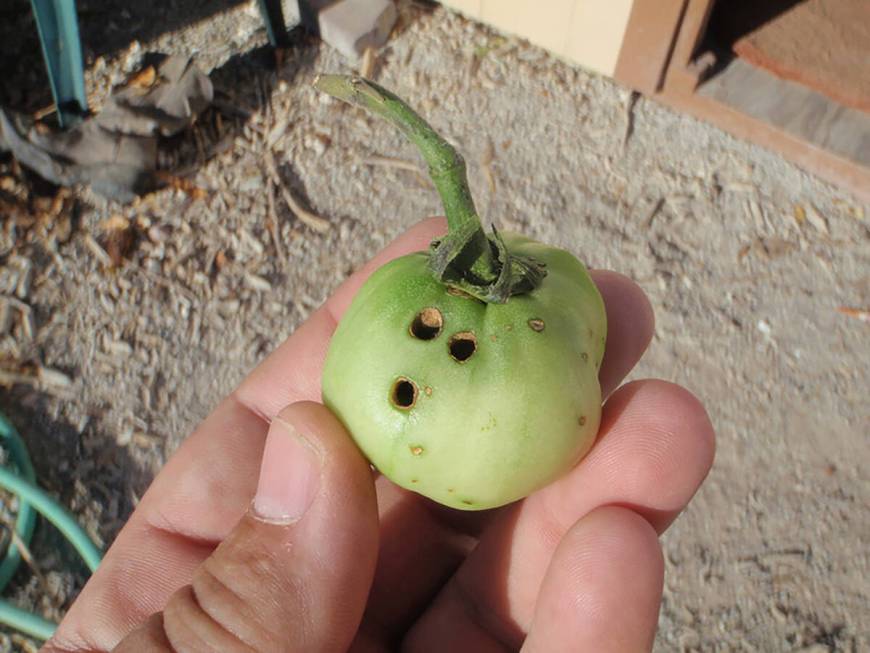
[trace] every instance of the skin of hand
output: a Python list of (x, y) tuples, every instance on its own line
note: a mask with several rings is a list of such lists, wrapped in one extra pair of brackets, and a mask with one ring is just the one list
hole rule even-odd
[(319, 401), (321, 369), (331, 333), (365, 277), (388, 260), (424, 248), (445, 230), (445, 221), (433, 217), (408, 230), (348, 281), (204, 420), (161, 470), (43, 653), (195, 651), (245, 652), (504, 651), (649, 651), (653, 646), (665, 570), (658, 537), (686, 506), (712, 466), (715, 434), (702, 404), (684, 388), (659, 380), (639, 380), (618, 387), (650, 343), (654, 326), (651, 306), (639, 286), (615, 272), (592, 272), (606, 303), (609, 332), (600, 378), (606, 400), (598, 439), (592, 451), (567, 475), (520, 502), (490, 511), (465, 513), (444, 508), (373, 473), (343, 427)]

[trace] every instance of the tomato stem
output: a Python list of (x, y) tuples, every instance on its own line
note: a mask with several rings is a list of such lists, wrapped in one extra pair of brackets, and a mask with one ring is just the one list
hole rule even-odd
[(428, 166), (428, 172), (441, 198), (448, 223), (448, 235), (433, 243), (430, 264), (437, 278), (447, 284), (458, 288), (485, 302), (504, 303), (511, 295), (530, 291), (539, 285), (545, 274), (543, 265), (531, 259), (511, 256), (494, 230), (493, 237), (488, 237), (483, 229), (472, 198), (467, 178), (466, 165), (462, 156), (404, 101), (375, 83), (356, 75), (319, 75), (313, 83), (316, 88), (350, 104), (362, 107), (380, 116), (398, 128), (420, 151)]

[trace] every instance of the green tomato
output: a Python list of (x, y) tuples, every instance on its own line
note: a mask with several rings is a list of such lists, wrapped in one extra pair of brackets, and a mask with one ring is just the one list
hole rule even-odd
[(548, 274), (535, 291), (515, 296), (503, 304), (487, 303), (451, 289), (431, 275), (428, 252), (403, 256), (376, 271), (360, 290), (332, 338), (323, 374), (323, 400), (345, 425), (367, 458), (394, 483), (451, 507), (469, 510), (492, 508), (520, 499), (564, 474), (590, 449), (597, 432), (602, 408), (598, 372), (604, 351), (606, 320), (602, 298), (582, 264), (569, 253), (516, 235), (504, 234), (507, 249), (545, 262)]
[(591, 448), (600, 423), (601, 395), (597, 374), (605, 351), (606, 317), (602, 298), (582, 264), (571, 254), (515, 234), (485, 234), (475, 210), (461, 156), (398, 97), (363, 78), (328, 75), (316, 79), (315, 86), (339, 98), (375, 112), (399, 127), (420, 149), (445, 208), (449, 232), (427, 251), (404, 256), (378, 269), (362, 287), (333, 335), (323, 373), (322, 394), (325, 404), (338, 416), (369, 460), (394, 483), (446, 505), (465, 510), (482, 510), (513, 502), (551, 482), (571, 468)]

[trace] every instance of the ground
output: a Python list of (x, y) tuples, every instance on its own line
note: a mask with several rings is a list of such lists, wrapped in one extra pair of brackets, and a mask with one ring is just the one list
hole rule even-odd
[[(682, 384), (704, 400), (718, 434), (718, 451), (713, 471), (691, 506), (662, 538), (668, 570), (656, 651), (870, 651), (868, 402), (870, 325), (839, 309), (870, 307), (870, 211), (857, 200), (770, 153), (642, 97), (634, 104), (628, 90), (515, 39), (506, 39), (432, 4), (402, 1), (400, 25), (375, 62), (374, 78), (407, 98), (465, 153), (484, 220), (569, 249), (593, 267), (613, 268), (634, 278), (649, 294), (657, 316), (656, 338), (631, 378), (656, 376)], [(0, 406), (21, 430), (34, 457), (39, 479), (105, 544), (110, 543), (155, 473), (192, 428), (264, 355), (289, 335), (344, 277), (405, 228), (440, 209), (436, 193), (406, 164), (419, 162), (414, 151), (388, 126), (316, 95), (308, 83), (316, 71), (349, 70), (340, 55), (298, 33), (279, 73), (271, 66), (255, 4), (213, 7), (199, 3), (191, 24), (126, 15), (109, 24), (106, 39), (88, 48), (88, 81), (94, 105), (150, 51), (190, 53), (213, 77), (225, 113), (214, 157), (191, 177), (206, 197), (165, 189), (132, 206), (119, 206), (80, 188), (61, 200), (6, 158), (0, 159), (4, 198), (24, 198), (21, 214), (0, 217)], [(40, 576), (24, 569), (7, 592), (8, 598), (57, 619), (83, 583), (74, 557), (43, 524), (32, 546)], [(46, 97), (26, 2), (15, 0), (17, 28), (2, 47), (21, 47), (20, 64), (7, 70), (0, 102), (33, 110)], [(136, 236), (126, 259), (113, 267), (104, 231), (113, 215), (128, 219)], [(327, 230), (313, 229), (288, 210), (275, 178), (306, 208), (329, 221)], [(2, 635), (4, 649), (28, 650), (24, 639)], [(100, 19), (90, 2), (81, 21)], [(186, 2), (177, 2), (172, 17), (184, 16)], [(274, 174), (265, 163), (270, 149), (277, 163)]]

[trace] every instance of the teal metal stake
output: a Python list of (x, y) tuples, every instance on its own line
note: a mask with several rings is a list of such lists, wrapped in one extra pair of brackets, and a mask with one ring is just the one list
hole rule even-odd
[(75, 0), (31, 0), (32, 9), (35, 17), (53, 96), (61, 127), (68, 127), (77, 123), (87, 111), (87, 101), (84, 82), (83, 60), (76, 13)]

